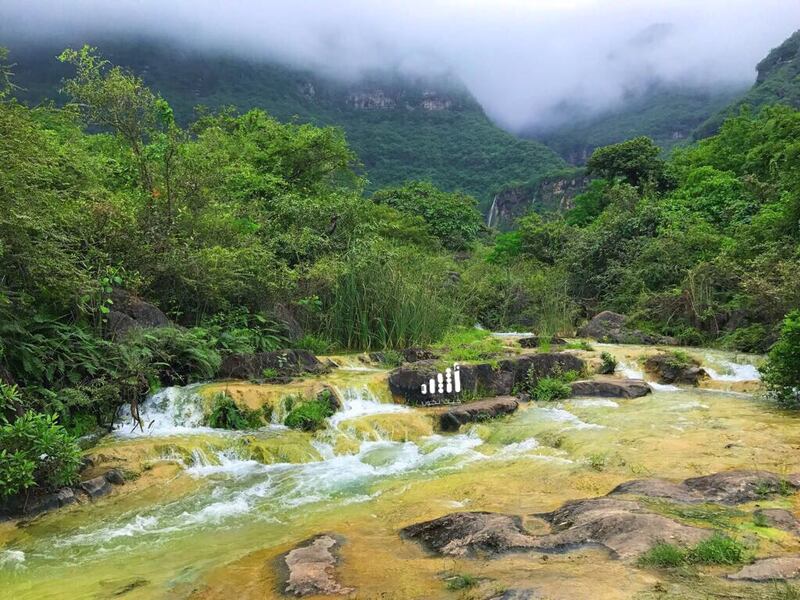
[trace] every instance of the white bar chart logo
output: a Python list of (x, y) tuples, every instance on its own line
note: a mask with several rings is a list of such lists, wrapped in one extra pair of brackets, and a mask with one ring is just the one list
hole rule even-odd
[(457, 393), (461, 393), (461, 381), (460, 366), (455, 362), (452, 368), (448, 368), (442, 373), (438, 373), (435, 377), (431, 377), (428, 382), (421, 384), (421, 394), (430, 396)]

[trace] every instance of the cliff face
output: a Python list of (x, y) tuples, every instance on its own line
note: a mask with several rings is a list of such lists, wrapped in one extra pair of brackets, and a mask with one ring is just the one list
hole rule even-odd
[(508, 187), (495, 195), (487, 217), (487, 226), (503, 230), (514, 229), (515, 220), (533, 210), (537, 212), (563, 212), (572, 208), (574, 198), (585, 190), (589, 182), (589, 177), (581, 170), (577, 170), (568, 176), (552, 176), (544, 177), (531, 184)]

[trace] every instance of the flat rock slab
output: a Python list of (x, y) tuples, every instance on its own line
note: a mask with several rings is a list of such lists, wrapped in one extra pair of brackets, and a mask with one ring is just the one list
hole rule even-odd
[(90, 498), (95, 499), (106, 495), (112, 491), (112, 484), (103, 476), (99, 476), (80, 483), (80, 489), (87, 494)]
[(800, 537), (800, 523), (793, 513), (784, 509), (772, 508), (774, 509), (759, 509), (754, 513), (762, 516), (770, 526), (787, 532)]
[(594, 498), (568, 502), (554, 512), (537, 515), (551, 524), (554, 533), (536, 538), (536, 545), (541, 549), (561, 551), (577, 546), (600, 545), (608, 549), (615, 558), (626, 560), (637, 557), (659, 542), (665, 542), (681, 546), (692, 546), (714, 534), (711, 530), (685, 525), (647, 510), (635, 502), (606, 498)]
[(623, 483), (610, 492), (609, 496), (626, 494), (666, 499), (686, 503), (696, 503), (709, 502), (733, 505), (753, 501), (788, 492), (793, 493), (799, 488), (796, 475), (785, 477), (766, 471), (733, 470), (687, 479), (679, 483), (661, 479), (636, 480)]
[(520, 517), (497, 513), (485, 512), (460, 512), (447, 515), (440, 518), (406, 527), (401, 530), (401, 536), (416, 541), (428, 551), (447, 556), (464, 557), (493, 556), (512, 551), (531, 549), (535, 547), (535, 538), (523, 530)]
[(733, 580), (741, 580), (759, 582), (766, 582), (770, 581), (792, 579), (800, 576), (800, 555), (795, 554), (777, 557), (760, 559), (753, 563), (744, 567), (739, 571), (733, 574), (728, 575), (727, 578)]
[(619, 379), (612, 377), (597, 377), (590, 380), (581, 380), (575, 381), (570, 384), (573, 396), (611, 397), (622, 398), (635, 398), (644, 396), (652, 392), (651, 388), (644, 380), (638, 379)]
[(536, 515), (551, 524), (552, 533), (545, 535), (532, 535), (524, 530), (518, 517), (489, 512), (455, 513), (436, 519), (404, 528), (401, 532), (402, 537), (416, 541), (429, 551), (445, 556), (468, 557), (493, 556), (508, 552), (532, 550), (543, 552), (563, 552), (572, 548), (590, 545), (605, 547), (616, 558), (627, 560), (637, 557), (657, 543), (662, 541), (683, 546), (693, 545), (711, 536), (711, 530), (688, 526), (647, 510), (635, 502), (606, 498), (570, 501), (554, 512)]
[(284, 558), (288, 573), (284, 589), (285, 593), (297, 596), (347, 594), (355, 590), (341, 585), (335, 578), (335, 567), (337, 563), (337, 554), (341, 544), (337, 536), (322, 534), (308, 540), (286, 554)]
[(512, 413), (517, 410), (519, 403), (517, 399), (509, 396), (503, 396), (464, 404), (450, 409), (439, 416), (439, 425), (441, 430), (451, 432), (458, 431), (461, 425), (471, 422), (481, 421)]

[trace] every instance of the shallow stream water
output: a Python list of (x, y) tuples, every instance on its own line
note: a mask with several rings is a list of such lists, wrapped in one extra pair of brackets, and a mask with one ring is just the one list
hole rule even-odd
[[(125, 416), (116, 432), (91, 451), (102, 463), (115, 464), (140, 476), (106, 498), (46, 515), (23, 524), (0, 523), (0, 598), (280, 598), (281, 555), (300, 542), (322, 531), (345, 537), (337, 576), (361, 598), (488, 598), (495, 589), (534, 588), (546, 598), (644, 598), (659, 586), (660, 575), (615, 561), (598, 549), (585, 549), (546, 558), (536, 554), (518, 554), (487, 561), (434, 558), (397, 535), (400, 527), (459, 510), (490, 510), (520, 515), (530, 528), (541, 527), (531, 515), (556, 508), (566, 500), (604, 494), (624, 480), (653, 476), (678, 479), (730, 468), (758, 468), (783, 473), (800, 471), (798, 418), (752, 396), (757, 358), (693, 349), (713, 377), (703, 389), (656, 385), (653, 394), (637, 399), (579, 398), (553, 404), (529, 403), (511, 416), (463, 428), (457, 435), (436, 433), (431, 411), (393, 404), (386, 389), (386, 371), (361, 366), (356, 360), (339, 361), (345, 366), (327, 377), (283, 386), (225, 383), (165, 389), (142, 406), (146, 432), (135, 431)], [(276, 424), (251, 432), (223, 432), (202, 426), (203, 403), (211, 391), (225, 389), (238, 401), (255, 406), (298, 391), (318, 389), (324, 382), (337, 388), (344, 406), (315, 434), (298, 433)], [(618, 357), (620, 375), (641, 376), (640, 358), (653, 350), (631, 346), (596, 345)], [(455, 572), (475, 575), (480, 584), (469, 593), (449, 590), (444, 580)], [(785, 551), (795, 548), (792, 539), (757, 540)]]

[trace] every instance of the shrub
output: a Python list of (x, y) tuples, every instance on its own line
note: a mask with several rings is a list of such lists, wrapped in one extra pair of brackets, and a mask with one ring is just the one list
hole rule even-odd
[(538, 401), (551, 401), (568, 398), (571, 393), (571, 388), (566, 382), (559, 378), (545, 377), (537, 381), (533, 390), (532, 397)]
[(253, 410), (246, 407), (239, 407), (232, 398), (223, 392), (214, 395), (211, 402), (211, 409), (206, 421), (207, 425), (214, 428), (219, 428), (235, 430), (254, 429), (263, 425), (262, 419), (263, 411)]
[(299, 429), (303, 431), (316, 431), (322, 427), (325, 419), (333, 415), (335, 411), (334, 404), (328, 390), (323, 390), (316, 398), (297, 404), (293, 401), (287, 405), (289, 411), (284, 420), (284, 424), (293, 429)]
[(402, 354), (395, 350), (390, 350), (383, 351), (381, 362), (384, 366), (391, 368), (397, 367), (402, 364), (404, 359)]
[(686, 561), (686, 554), (684, 550), (674, 545), (666, 543), (658, 543), (639, 557), (637, 564), (642, 567), (671, 568), (680, 566)]
[(478, 583), (478, 578), (472, 575), (466, 574), (455, 574), (455, 575), (448, 577), (446, 586), (448, 590), (452, 590), (454, 591), (466, 589), (476, 586)]
[(601, 374), (613, 374), (618, 366), (618, 362), (613, 355), (605, 351), (601, 353), (601, 357), (602, 363), (600, 367), (598, 372)]
[(800, 310), (796, 310), (786, 315), (782, 325), (779, 338), (770, 351), (766, 364), (762, 370), (763, 380), (772, 396), (781, 404), (794, 407), (800, 405)]
[(686, 559), (689, 563), (698, 564), (718, 564), (731, 565), (740, 563), (744, 561), (746, 557), (746, 550), (740, 543), (726, 536), (719, 534), (714, 534), (712, 537), (699, 543), (688, 552)]
[(80, 450), (75, 441), (58, 423), (55, 416), (28, 411), (11, 423), (5, 422), (0, 428), (0, 497), (13, 495), (31, 487), (36, 486), (44, 490), (53, 490), (74, 482), (80, 466)]
[(321, 355), (330, 352), (333, 345), (330, 341), (311, 334), (306, 334), (293, 344), (294, 348), (307, 350), (316, 355)]

